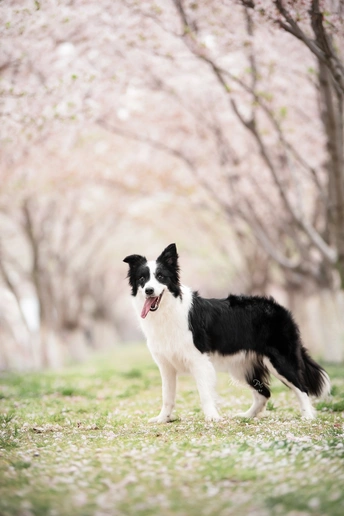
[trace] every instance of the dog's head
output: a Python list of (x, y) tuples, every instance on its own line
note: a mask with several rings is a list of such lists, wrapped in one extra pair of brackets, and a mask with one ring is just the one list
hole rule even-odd
[(155, 311), (159, 309), (164, 293), (169, 292), (175, 297), (181, 296), (177, 248), (175, 244), (170, 244), (160, 255), (155, 261), (148, 261), (144, 256), (138, 255), (131, 255), (126, 257), (123, 261), (129, 264), (128, 280), (132, 290), (132, 296), (137, 296), (142, 298), (142, 308), (141, 317), (145, 318), (149, 311)]

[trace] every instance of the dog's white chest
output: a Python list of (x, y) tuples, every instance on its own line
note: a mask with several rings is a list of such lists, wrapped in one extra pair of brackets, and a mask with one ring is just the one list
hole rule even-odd
[[(196, 350), (193, 341), (192, 334), (188, 327), (187, 320), (183, 321), (179, 319), (174, 321), (169, 318), (163, 317), (160, 322), (158, 316), (153, 324), (142, 324), (143, 330), (147, 338), (147, 345), (153, 356), (163, 357), (175, 367), (178, 372), (188, 372), (191, 358)], [(159, 314), (151, 314), (155, 316)]]
[[(183, 296), (182, 299), (165, 296), (158, 311), (149, 313), (145, 319), (140, 318), (141, 327), (147, 339), (147, 344), (153, 356), (158, 356), (163, 357), (171, 363), (175, 367), (178, 372), (188, 372), (190, 368), (190, 361), (195, 353), (199, 354), (199, 352), (195, 347), (193, 341), (192, 333), (189, 328), (188, 316), (192, 298), (192, 292), (186, 287), (182, 287)], [(138, 302), (136, 309), (139, 314), (140, 305)]]

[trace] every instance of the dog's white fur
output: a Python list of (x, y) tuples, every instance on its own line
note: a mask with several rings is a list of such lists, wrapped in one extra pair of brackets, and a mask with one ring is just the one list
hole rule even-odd
[[(188, 325), (188, 315), (192, 300), (192, 291), (187, 287), (181, 286), (182, 298), (176, 298), (168, 291), (167, 287), (156, 280), (154, 274), (156, 262), (147, 262), (151, 272), (150, 279), (143, 288), (139, 287), (137, 295), (133, 299), (135, 308), (140, 320), (142, 329), (147, 339), (147, 345), (161, 372), (163, 404), (159, 415), (151, 419), (150, 422), (164, 423), (170, 421), (175, 402), (176, 392), (176, 378), (178, 373), (190, 373), (195, 379), (206, 420), (219, 420), (220, 416), (216, 407), (216, 373), (208, 355), (202, 353), (194, 346), (192, 334)], [(146, 298), (144, 290), (149, 287), (154, 288), (155, 295), (159, 296), (164, 291), (159, 309), (153, 313), (149, 313), (145, 320), (140, 317), (141, 310)]]

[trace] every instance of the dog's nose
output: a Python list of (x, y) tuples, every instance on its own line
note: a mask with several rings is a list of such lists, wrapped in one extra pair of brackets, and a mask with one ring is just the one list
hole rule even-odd
[(154, 293), (154, 289), (150, 287), (147, 287), (145, 290), (146, 295), (152, 295)]

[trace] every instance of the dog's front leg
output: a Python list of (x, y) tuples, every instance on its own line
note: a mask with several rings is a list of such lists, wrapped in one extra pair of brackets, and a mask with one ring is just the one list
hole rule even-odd
[(190, 368), (190, 372), (195, 378), (202, 406), (206, 421), (218, 421), (222, 419), (218, 412), (216, 406), (216, 392), (215, 388), (216, 384), (216, 373), (214, 368), (207, 356), (202, 355), (194, 362)]
[(160, 371), (162, 382), (162, 395), (163, 401), (161, 410), (159, 415), (150, 419), (149, 422), (152, 423), (166, 423), (171, 421), (171, 415), (175, 404), (176, 390), (176, 371), (174, 367), (168, 362), (164, 359), (155, 356), (156, 363), (157, 363)]

